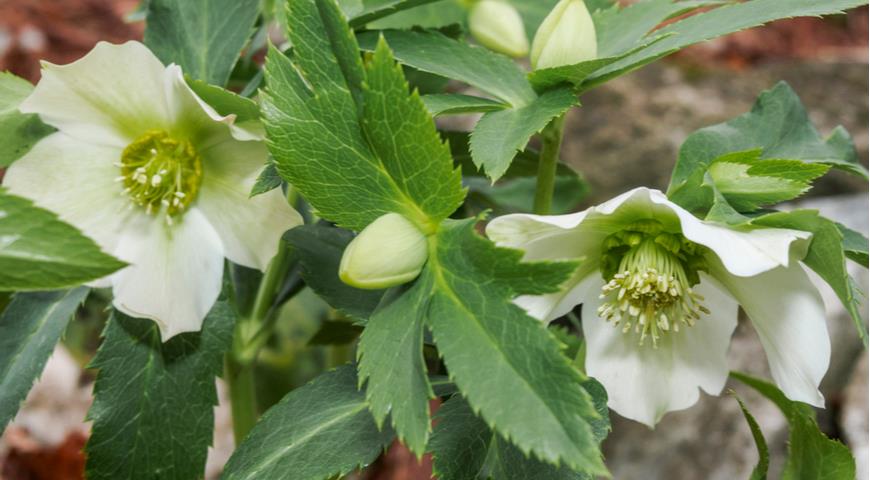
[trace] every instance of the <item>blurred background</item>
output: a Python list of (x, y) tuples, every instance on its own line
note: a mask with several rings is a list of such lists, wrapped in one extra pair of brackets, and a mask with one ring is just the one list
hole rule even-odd
[[(587, 183), (581, 207), (599, 202), (640, 184), (665, 189), (680, 144), (693, 131), (749, 111), (757, 94), (784, 79), (798, 92), (823, 136), (840, 123), (853, 135), (862, 163), (868, 164), (868, 11), (865, 6), (840, 17), (782, 21), (690, 48), (582, 96), (583, 107), (569, 115), (562, 160), (583, 174)], [(89, 406), (93, 373), (83, 370), (98, 344), (106, 299), (95, 295), (71, 327), (23, 409), (0, 439), (0, 480), (82, 479), (84, 460), (81, 450), (88, 436), (88, 424), (82, 421)], [(726, 395), (716, 399), (702, 394), (702, 400), (692, 409), (667, 415), (655, 431), (613, 415), (613, 433), (604, 446), (615, 479), (746, 479), (757, 461), (755, 446), (735, 400)], [(135, 21), (138, 0), (0, 0), (0, 67), (34, 82), (39, 80), (39, 60), (66, 64), (84, 55), (99, 40), (118, 42), (141, 38), (143, 26)], [(829, 407), (818, 418), (826, 433), (850, 445), (859, 463), (859, 479), (868, 479), (868, 359), (850, 319), (827, 286), (823, 286), (834, 350), (831, 367), (822, 386)], [(350, 357), (347, 351), (330, 347), (307, 348), (326, 314), (315, 296), (304, 294), (289, 304), (284, 315), (293, 318), (278, 343), (265, 353), (261, 377), (267, 379), (261, 400), (274, 403), (291, 386), (302, 384), (321, 369)], [(825, 215), (866, 234), (868, 227), (867, 183), (834, 170), (795, 206), (820, 209)], [(728, 385), (737, 390), (761, 425), (772, 451), (773, 473), (782, 467), (788, 424), (773, 405), (738, 385)], [(395, 446), (359, 479), (413, 480), (430, 478), (428, 460), (420, 464), (400, 446)], [(764, 376), (769, 375), (761, 345), (743, 319), (730, 352), (733, 368)], [(216, 408), (215, 447), (209, 451), (208, 478), (214, 478), (233, 448), (228, 409), (224, 403)], [(850, 265), (863, 291), (867, 291), (867, 270)], [(474, 118), (451, 119), (452, 126), (471, 127)], [(294, 363), (293, 379), (281, 367)]]

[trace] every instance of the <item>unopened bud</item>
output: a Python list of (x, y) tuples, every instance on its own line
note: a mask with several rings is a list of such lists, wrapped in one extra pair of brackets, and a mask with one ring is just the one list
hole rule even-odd
[(469, 26), (472, 34), (478, 42), (489, 49), (518, 59), (529, 54), (529, 45), (524, 26), (521, 16), (512, 5), (502, 0), (480, 0), (471, 7), (469, 18)]
[(597, 58), (597, 41), (595, 27), (589, 12), (583, 0), (561, 0), (553, 9), (540, 26), (532, 43), (531, 56), (531, 64), (533, 69), (543, 69), (575, 64)]
[(382, 289), (406, 283), (416, 278), (420, 273), (428, 257), (426, 236), (416, 226), (402, 215), (395, 213), (389, 213), (380, 217), (366, 227), (345, 249), (339, 268), (339, 276), (344, 283), (362, 289)]

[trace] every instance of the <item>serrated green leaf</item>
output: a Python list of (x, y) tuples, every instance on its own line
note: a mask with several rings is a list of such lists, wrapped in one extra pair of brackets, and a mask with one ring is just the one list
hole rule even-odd
[(419, 6), (435, 2), (436, 0), (340, 0), (339, 3), (344, 13), (348, 17), (351, 27), (360, 27), (377, 20)]
[(175, 63), (181, 66), (185, 74), (214, 85), (222, 86), (226, 83), (243, 47), (253, 32), (253, 26), (259, 14), (260, 0), (150, 0), (143, 42), (166, 64)]
[(28, 152), (37, 141), (56, 130), (45, 124), (34, 114), (24, 114), (18, 111), (18, 106), (33, 91), (33, 86), (27, 81), (8, 72), (0, 72), (0, 168), (8, 166)]
[[(701, 129), (691, 134), (683, 144), (668, 189), (668, 197), (691, 211), (709, 208), (713, 199), (710, 191), (699, 187), (703, 183), (711, 164), (721, 157), (742, 152), (748, 155), (760, 149), (760, 160), (792, 160), (810, 164), (844, 169), (856, 173), (864, 170), (855, 160), (855, 152), (841, 146), (848, 136), (841, 128), (832, 138), (839, 139), (832, 144), (830, 140), (824, 140), (812, 124), (798, 96), (786, 83), (780, 82), (773, 88), (761, 94), (750, 112), (723, 123)], [(756, 171), (762, 174), (776, 174), (782, 178), (805, 182), (817, 176), (820, 171), (811, 167), (791, 168), (786, 164), (773, 162), (766, 168), (762, 162), (755, 162), (758, 166)], [(757, 3), (764, 0), (755, 0), (749, 3)]]
[(372, 315), (361, 337), (358, 351), (360, 383), (366, 383), (366, 395), (373, 415), (380, 426), (388, 415), (399, 438), (413, 453), (422, 458), (431, 431), (428, 401), (435, 396), (427, 379), (427, 371), (423, 355), (424, 319), (433, 288), (431, 275), (424, 275), (403, 295), (390, 304)]
[[(477, 88), (515, 107), (520, 107), (533, 101), (536, 97), (522, 70), (509, 58), (486, 49), (461, 42), (434, 31), (386, 31), (381, 32), (393, 51), (396, 58), (404, 64), (426, 72), (461, 81)], [(375, 49), (379, 32), (368, 32), (359, 35), (360, 48), (371, 51)]]
[(467, 16), (467, 10), (456, 0), (440, 0), (435, 2), (415, 7), (369, 23), (366, 28), (377, 30), (382, 29), (409, 29), (413, 27), (430, 28), (440, 28), (457, 25), (464, 23)]
[(184, 480), (203, 477), (207, 450), (212, 441), (214, 424), (213, 409), (217, 402), (215, 378), (222, 370), (224, 353), (230, 345), (235, 321), (235, 312), (225, 299), (219, 299), (205, 319), (201, 332), (183, 333), (163, 343), (157, 326), (152, 320), (132, 318), (114, 310), (105, 332), (105, 338), (90, 367), (99, 369), (94, 388), (94, 401), (87, 418), (93, 421), (92, 433), (85, 449), (87, 456), (86, 472), (89, 479), (173, 479)]
[(357, 390), (357, 377), (353, 366), (345, 366), (319, 376), (311, 383), (290, 393), (264, 415), (227, 463), (222, 476), (226, 480), (255, 480), (291, 476), (295, 480), (325, 480), (341, 476), (370, 463), (392, 442), (394, 435), (390, 430), (379, 431), (370, 413), (363, 393)]
[(868, 238), (856, 231), (850, 229), (841, 224), (837, 223), (836, 225), (843, 237), (843, 248), (845, 253), (848, 258), (868, 268)]
[[(525, 455), (516, 447), (492, 431), (473, 411), (466, 401), (457, 394), (442, 405), (436, 417), (437, 423), (430, 450), (433, 454), (433, 470), (439, 480), (476, 480), (516, 478), (526, 480), (592, 480), (594, 476), (574, 471), (566, 467), (557, 467)], [(596, 408), (605, 415), (602, 419), (607, 425), (604, 435), (610, 426), (607, 420), (607, 398), (602, 386), (590, 378), (588, 388), (596, 404)], [(605, 437), (598, 437), (600, 442)]]
[(835, 292), (854, 321), (859, 334), (866, 345), (868, 340), (868, 328), (861, 317), (859, 293), (857, 286), (850, 276), (846, 267), (846, 254), (844, 250), (843, 235), (836, 223), (822, 216), (816, 210), (797, 210), (788, 212), (775, 212), (752, 219), (751, 224), (759, 226), (800, 230), (812, 232), (813, 236), (808, 252), (802, 262), (817, 273)]
[(301, 272), (306, 284), (334, 308), (353, 318), (359, 323), (364, 323), (380, 303), (384, 295), (384, 290), (363, 290), (352, 287), (341, 281), (338, 275), (341, 258), (346, 247), (355, 236), (346, 230), (321, 224), (299, 226), (284, 233), (283, 240), (288, 242), (297, 253), (301, 267)]
[(268, 55), (266, 74), (269, 84), (263, 107), (272, 151), (280, 174), (300, 191), (321, 216), (353, 230), (361, 230), (375, 219), (389, 212), (400, 213), (426, 229), (450, 215), (462, 202), (464, 195), (459, 172), (453, 169), (447, 146), (440, 140), (434, 124), (418, 94), (410, 94), (400, 67), (395, 64), (386, 44), (381, 43), (367, 70), (363, 69), (355, 39), (334, 3), (327, 0), (290, 0), (289, 36), (295, 47), (294, 63), (273, 48)]
[(447, 115), (480, 112), (487, 112), (501, 110), (509, 107), (509, 106), (494, 100), (485, 98), (459, 94), (432, 94), (421, 97), (427, 109), (432, 116)]
[(258, 176), (251, 190), (250, 195), (251, 197), (262, 194), (282, 186), (283, 182), (273, 161), (269, 161)]
[(654, 35), (674, 34), (666, 39), (610, 65), (590, 76), (584, 88), (590, 88), (620, 75), (627, 73), (690, 45), (752, 27), (759, 26), (777, 19), (804, 16), (818, 16), (839, 13), (847, 9), (867, 4), (865, 0), (832, 0), (821, 2), (814, 0), (753, 0), (745, 2), (734, 3), (692, 16), (655, 30)]
[(0, 430), (4, 429), (8, 422), (13, 419), (36, 379), (40, 376), (47, 361), (64, 331), (69, 321), (88, 294), (89, 289), (84, 286), (73, 290), (44, 292), (22, 293), (16, 294), (0, 318)]
[(600, 418), (590, 397), (580, 385), (584, 378), (559, 351), (559, 345), (542, 324), (508, 300), (519, 294), (539, 294), (553, 290), (573, 272), (577, 263), (520, 263), (522, 252), (497, 247), (473, 232), (474, 220), (446, 222), (437, 234), (424, 275), (431, 275), (434, 287), (427, 322), (451, 377), (472, 406), (487, 423), (521, 450), (549, 463), (562, 463), (591, 474), (606, 474), (591, 423)]
[(495, 181), (506, 172), (517, 153), (525, 148), (532, 136), (542, 130), (553, 119), (563, 114), (579, 102), (570, 88), (563, 87), (546, 92), (526, 106), (487, 113), (479, 120), (470, 138), (470, 147), (474, 163), (485, 170), (488, 177)]
[(839, 480), (854, 479), (856, 472), (855, 461), (847, 447), (838, 441), (829, 438), (819, 430), (814, 411), (809, 405), (788, 400), (777, 387), (768, 382), (739, 372), (732, 372), (731, 376), (754, 389), (773, 402), (781, 410), (788, 420), (790, 429), (788, 444), (788, 456), (782, 476), (782, 480)]
[(806, 193), (810, 188), (813, 180), (827, 173), (830, 167), (822, 164), (808, 163), (797, 160), (760, 159), (761, 149), (724, 155), (714, 160), (710, 165), (708, 173), (717, 190), (737, 212), (752, 212), (764, 206), (792, 200)]
[(769, 449), (767, 443), (758, 423), (749, 411), (742, 399), (735, 394), (733, 398), (738, 402), (749, 427), (757, 448), (759, 460), (750, 477), (750, 480), (766, 480), (768, 476), (769, 463), (770, 459)]
[(98, 246), (74, 227), (63, 222), (53, 213), (35, 206), (29, 200), (8, 194), (0, 187), (0, 290), (32, 291), (73, 287), (105, 276), (127, 265), (102, 252)]

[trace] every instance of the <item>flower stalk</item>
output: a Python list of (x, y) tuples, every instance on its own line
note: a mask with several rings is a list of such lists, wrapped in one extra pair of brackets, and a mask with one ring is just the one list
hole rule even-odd
[(555, 185), (555, 181), (564, 130), (565, 118), (564, 113), (550, 122), (541, 133), (542, 145), (539, 160), (536, 188), (533, 207), (535, 214), (545, 215), (550, 213)]

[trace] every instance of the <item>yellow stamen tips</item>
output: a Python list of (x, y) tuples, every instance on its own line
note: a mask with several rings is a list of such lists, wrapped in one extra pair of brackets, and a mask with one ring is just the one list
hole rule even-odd
[(600, 298), (606, 301), (598, 308), (598, 316), (622, 328), (623, 333), (633, 332), (639, 336), (639, 345), (643, 346), (647, 338), (651, 338), (652, 345), (655, 349), (664, 334), (679, 332), (681, 326), (692, 326), (710, 311), (700, 303), (705, 299), (691, 289), (698, 281), (698, 270), (703, 268), (699, 247), (687, 241), (679, 234), (661, 233), (661, 228), (651, 228), (647, 222), (642, 227), (618, 233), (605, 240), (605, 251), (602, 267), (607, 282), (602, 289)]
[(144, 208), (148, 215), (165, 211), (167, 224), (172, 225), (171, 217), (182, 214), (196, 197), (202, 181), (202, 161), (197, 151), (189, 141), (175, 139), (163, 130), (151, 130), (136, 139), (123, 151), (120, 163), (121, 175), (118, 179), (124, 186), (123, 194), (129, 196), (133, 203)]

